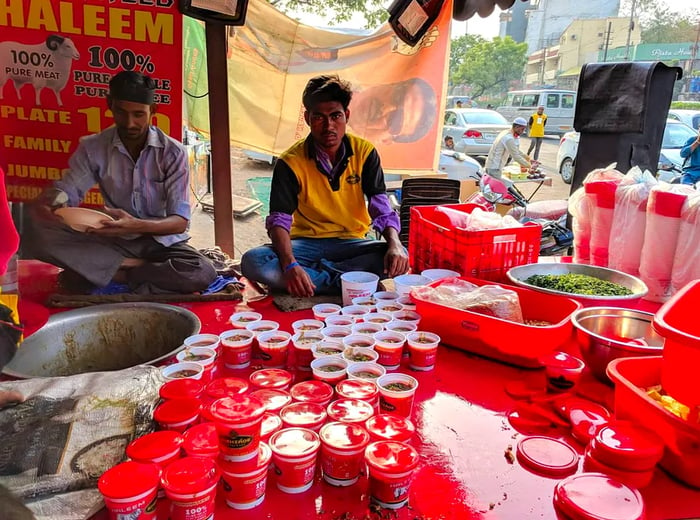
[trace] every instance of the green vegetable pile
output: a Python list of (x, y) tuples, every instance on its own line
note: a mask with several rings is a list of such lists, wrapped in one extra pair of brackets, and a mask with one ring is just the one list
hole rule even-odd
[(531, 276), (524, 281), (527, 283), (542, 288), (575, 294), (599, 296), (623, 296), (633, 294), (631, 290), (619, 284), (600, 279), (592, 276), (572, 273), (557, 275), (535, 275)]

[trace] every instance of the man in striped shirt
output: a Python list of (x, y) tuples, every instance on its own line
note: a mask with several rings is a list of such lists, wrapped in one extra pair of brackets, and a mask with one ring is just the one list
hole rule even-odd
[[(107, 103), (113, 114), (115, 125), (97, 134), (84, 137), (69, 161), (69, 172), (40, 196), (33, 209), (33, 223), (28, 244), (37, 258), (59, 266), (98, 287), (104, 287), (112, 282), (127, 283), (133, 292), (144, 294), (161, 293), (190, 293), (205, 290), (217, 275), (211, 262), (187, 244), (190, 207), (188, 198), (189, 172), (186, 151), (182, 145), (150, 123), (157, 107), (154, 103), (155, 85), (152, 79), (137, 72), (123, 71), (114, 76), (110, 82)], [(78, 206), (88, 190), (97, 185), (105, 202), (104, 212), (110, 216), (85, 232), (78, 232), (62, 224), (52, 211), (61, 206)]]

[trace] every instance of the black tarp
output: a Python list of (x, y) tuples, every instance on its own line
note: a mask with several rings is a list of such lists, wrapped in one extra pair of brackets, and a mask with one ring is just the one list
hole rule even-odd
[(671, 100), (675, 81), (683, 75), (679, 67), (670, 67), (660, 62), (626, 62), (622, 63), (596, 63), (584, 65), (580, 75), (574, 123), (575, 130), (581, 132), (571, 188), (571, 194), (581, 185), (587, 173), (594, 169), (617, 163), (617, 169), (624, 173), (634, 165), (656, 173), (667, 115)]

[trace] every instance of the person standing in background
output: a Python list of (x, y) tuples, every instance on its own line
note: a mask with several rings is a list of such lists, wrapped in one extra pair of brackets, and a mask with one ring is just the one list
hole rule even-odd
[[(543, 138), (545, 134), (545, 128), (547, 120), (547, 116), (544, 112), (544, 106), (538, 106), (537, 111), (530, 116), (528, 123), (529, 137), (531, 139), (527, 154), (537, 161), (539, 157), (540, 150)], [(531, 154), (534, 148), (534, 155)]]

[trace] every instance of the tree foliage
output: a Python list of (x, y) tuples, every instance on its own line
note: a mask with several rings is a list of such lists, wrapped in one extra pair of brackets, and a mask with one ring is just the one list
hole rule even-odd
[(314, 0), (269, 0), (271, 4), (286, 13), (292, 12), (313, 14), (324, 17), (329, 25), (337, 25), (349, 21), (354, 15), (358, 14), (364, 17), (366, 28), (374, 28), (387, 20), (389, 15), (386, 9), (387, 2), (380, 0), (326, 0), (322, 1)]
[(453, 78), (461, 66), (469, 50), (475, 45), (486, 41), (484, 38), (478, 35), (471, 35), (467, 34), (451, 40), (449, 63), (449, 72), (450, 82), (453, 83)]
[(486, 93), (494, 94), (506, 91), (510, 82), (520, 78), (527, 59), (526, 55), (527, 49), (527, 43), (516, 43), (509, 35), (504, 38), (497, 37), (490, 41), (482, 40), (469, 47), (465, 53), (463, 60), (451, 77), (454, 84), (465, 84), (471, 87), (472, 97), (477, 98)]
[[(675, 43), (694, 42), (697, 36), (698, 24), (700, 20), (700, 12), (696, 9), (687, 13), (681, 13), (671, 10), (669, 6), (657, 0), (635, 0), (635, 17), (639, 19), (641, 30), (641, 43)], [(625, 11), (629, 16), (633, 0), (627, 0), (624, 5)]]

